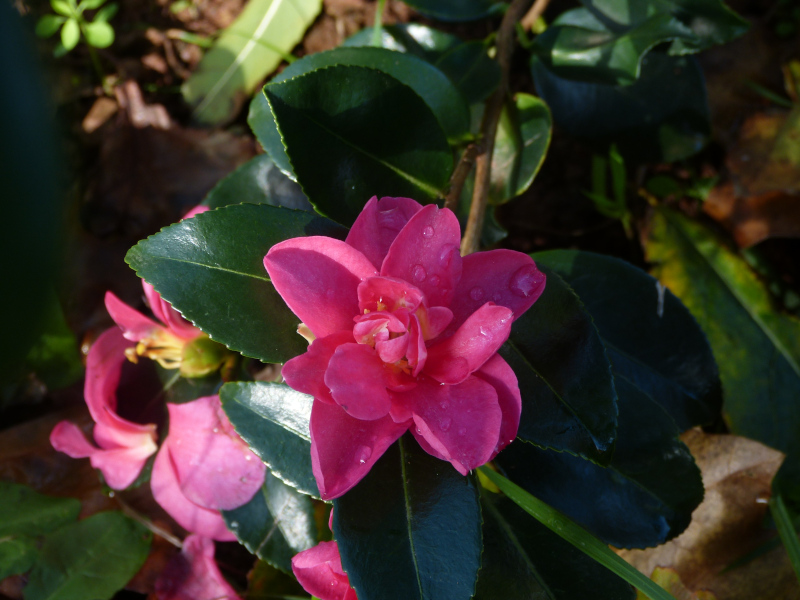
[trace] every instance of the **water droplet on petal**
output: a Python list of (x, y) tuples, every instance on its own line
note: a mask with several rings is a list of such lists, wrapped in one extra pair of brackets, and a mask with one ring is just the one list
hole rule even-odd
[(463, 427), (458, 430), (458, 434), (461, 436), (462, 436), (466, 435), (467, 431), (466, 428)]
[(423, 229), (422, 234), (425, 238), (431, 238), (434, 234), (434, 228), (430, 226), (428, 226)]
[(434, 275), (429, 279), (429, 283), (433, 286), (437, 286), (440, 282), (440, 278), (436, 275)]
[(356, 453), (356, 459), (363, 465), (370, 457), (372, 453), (372, 449), (370, 447), (363, 445), (365, 446), (360, 446)]
[(249, 455), (245, 455), (245, 457), (244, 457), (246, 461), (250, 461), (251, 460), (251, 456)]
[(422, 265), (418, 264), (412, 268), (412, 277), (415, 282), (422, 282), (426, 280), (427, 274), (425, 269)]
[(509, 285), (510, 291), (516, 296), (525, 298), (529, 296), (539, 288), (544, 280), (545, 276), (533, 265), (526, 265), (517, 270), (512, 276)]
[(440, 424), (440, 429), (445, 432), (449, 429), (452, 422), (452, 420), (448, 417), (446, 417), (441, 420)]
[(213, 433), (218, 433), (219, 431), (220, 430), (216, 427), (215, 427), (212, 429)]
[(480, 301), (484, 296), (484, 291), (481, 287), (477, 286), (471, 289), (469, 294), (472, 299), (476, 301)]

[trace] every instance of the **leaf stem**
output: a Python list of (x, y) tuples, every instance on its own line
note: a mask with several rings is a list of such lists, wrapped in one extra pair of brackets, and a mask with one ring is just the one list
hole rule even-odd
[(478, 145), (471, 143), (466, 147), (456, 168), (454, 171), (450, 181), (450, 187), (444, 203), (444, 207), (456, 212), (459, 202), (460, 197), (465, 181), (475, 162), (479, 149)]
[(789, 514), (781, 495), (779, 494), (772, 497), (769, 502), (771, 513), (775, 522), (781, 539), (785, 547), (791, 563), (798, 578), (800, 581), (800, 541), (798, 541), (798, 535), (794, 528)]
[(608, 569), (638, 589), (652, 600), (676, 600), (673, 596), (617, 555), (604, 543), (560, 512), (533, 496), (506, 478), (486, 466), (482, 466), (479, 471), (500, 488), (506, 496), (548, 528)]
[(373, 47), (382, 47), (382, 18), (386, 0), (378, 0), (374, 20), (372, 35), (370, 45)]
[(465, 255), (475, 252), (479, 246), (488, 199), (491, 180), (491, 162), (494, 149), (495, 137), (504, 103), (507, 97), (511, 62), (516, 36), (516, 24), (526, 12), (531, 4), (532, 0), (513, 0), (506, 12), (497, 34), (497, 61), (501, 70), (501, 79), (497, 89), (487, 102), (481, 125), (481, 150), (476, 159), (475, 186), (460, 254)]

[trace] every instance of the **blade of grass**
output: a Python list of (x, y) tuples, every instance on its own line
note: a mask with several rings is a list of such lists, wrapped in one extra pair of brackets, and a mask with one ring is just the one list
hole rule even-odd
[(776, 495), (770, 499), (769, 504), (770, 510), (777, 527), (779, 533), (796, 574), (800, 581), (800, 542), (796, 531), (792, 523), (791, 518), (780, 494)]
[(485, 466), (480, 468), (480, 472), (490, 480), (514, 502), (544, 525), (586, 554), (638, 589), (652, 600), (675, 600), (674, 597), (617, 555), (605, 544), (574, 522), (553, 508), (533, 496), (495, 471)]

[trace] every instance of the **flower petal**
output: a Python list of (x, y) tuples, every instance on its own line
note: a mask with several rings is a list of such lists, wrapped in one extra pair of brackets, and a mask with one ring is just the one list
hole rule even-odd
[(398, 425), (389, 416), (373, 421), (366, 421), (353, 418), (340, 407), (314, 401), (310, 421), (312, 468), (323, 500), (328, 500), (341, 496), (359, 482), (391, 444), (399, 438), (409, 427), (409, 421)]
[(424, 369), (425, 373), (442, 383), (453, 384), (466, 380), (467, 376), (479, 368), (493, 355), (508, 338), (510, 333), (513, 315), (510, 309), (488, 302), (471, 315), (452, 336), (441, 341), (428, 349), (428, 358)]
[(478, 378), (490, 384), (496, 391), (500, 408), (502, 412), (502, 419), (498, 442), (497, 446), (490, 460), (516, 438), (519, 426), (521, 411), (521, 396), (516, 375), (511, 368), (499, 354), (495, 355), (473, 374)]
[(132, 341), (138, 341), (151, 336), (156, 331), (163, 328), (157, 323), (126, 304), (110, 291), (105, 293), (105, 305), (109, 314), (114, 321), (121, 329), (125, 338)]
[(66, 454), (72, 458), (87, 458), (99, 449), (88, 441), (80, 428), (76, 425), (68, 421), (61, 421), (55, 426), (50, 435), (50, 443), (56, 451)]
[(384, 379), (384, 364), (372, 347), (363, 344), (349, 343), (339, 346), (333, 354), (324, 377), (324, 383), (330, 390), (335, 402), (351, 416), (357, 419), (370, 420), (380, 419), (388, 414), (390, 406), (390, 400)]
[(379, 199), (373, 197), (365, 206), (353, 225), (346, 239), (346, 243), (357, 249), (367, 257), (377, 269), (379, 269), (392, 243), (399, 232), (406, 224), (422, 207), (419, 203), (411, 199), (386, 197)]
[(151, 310), (157, 318), (161, 320), (174, 335), (183, 339), (192, 339), (199, 336), (202, 332), (188, 321), (182, 317), (180, 313), (164, 300), (152, 286), (142, 279), (142, 285)]
[(120, 379), (122, 366), (126, 359), (124, 350), (135, 346), (135, 343), (124, 338), (123, 333), (119, 328), (113, 327), (100, 335), (92, 346), (87, 357), (84, 397), (91, 415), (96, 423), (105, 423), (109, 421), (108, 415), (115, 412), (117, 405), (116, 390)]
[(341, 330), (352, 330), (354, 316), (359, 315), (357, 289), (361, 281), (377, 274), (375, 268), (363, 254), (344, 242), (323, 236), (314, 236), (290, 239), (273, 246), (264, 259), (264, 264), (276, 289), (292, 311), (306, 324), (316, 337), (321, 338)]
[(324, 376), (331, 358), (337, 347), (343, 344), (353, 342), (353, 334), (348, 331), (342, 331), (313, 341), (305, 353), (294, 358), (285, 363), (281, 371), (282, 376), (288, 385), (296, 390), (310, 395), (317, 399), (330, 404), (336, 404), (329, 389), (324, 382)]
[(192, 502), (182, 493), (168, 448), (163, 446), (154, 463), (151, 478), (151, 489), (155, 500), (172, 518), (188, 531), (220, 541), (236, 541), (235, 535), (228, 530), (219, 511), (204, 508)]
[(301, 552), (294, 556), (292, 560), (292, 570), (298, 581), (307, 592), (322, 600), (357, 600), (356, 593), (350, 586), (348, 577), (342, 568), (338, 545), (334, 540), (329, 542), (320, 542), (317, 546)]
[(394, 312), (403, 309), (410, 311), (416, 310), (423, 300), (423, 294), (421, 290), (405, 281), (400, 279), (387, 277), (370, 277), (358, 285), (359, 313), (382, 311)]
[(214, 542), (209, 538), (193, 534), (184, 539), (181, 553), (172, 558), (155, 582), (155, 592), (157, 600), (239, 600), (239, 597), (223, 577), (214, 559)]
[(403, 279), (418, 287), (426, 296), (428, 306), (449, 306), (453, 297), (453, 291), (461, 275), (461, 257), (459, 252), (460, 236), (460, 227), (454, 214), (449, 209), (439, 209), (434, 205), (428, 205), (413, 216), (397, 236), (389, 249), (381, 268), (381, 275)]
[(234, 431), (222, 409), (218, 396), (206, 396), (190, 402), (179, 404), (169, 403), (170, 429), (166, 442), (181, 490), (189, 501), (209, 509), (230, 510), (248, 502), (263, 484), (265, 466), (250, 450)]
[(515, 319), (522, 315), (539, 297), (544, 290), (546, 278), (528, 255), (510, 250), (501, 249), (474, 253), (463, 258), (463, 271), (455, 292), (454, 300), (451, 307), (455, 316), (448, 330), (455, 331), (473, 313), (488, 301), (509, 308), (513, 313)]
[(418, 386), (405, 394), (413, 412), (415, 427), (411, 428), (415, 437), (425, 441), (424, 448), (432, 447), (438, 456), (447, 460), (462, 474), (487, 462), (496, 448), (501, 424), (502, 414), (495, 389), (489, 384), (471, 375), (463, 382), (457, 385), (442, 385), (428, 378), (420, 378)]

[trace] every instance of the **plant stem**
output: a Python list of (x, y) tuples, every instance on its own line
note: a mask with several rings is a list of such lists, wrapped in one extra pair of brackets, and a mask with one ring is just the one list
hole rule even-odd
[(374, 20), (372, 36), (370, 45), (374, 47), (381, 47), (382, 31), (382, 18), (386, 0), (378, 0)]
[(785, 547), (791, 563), (799, 580), (800, 580), (800, 541), (798, 541), (798, 535), (793, 526), (790, 516), (781, 496), (777, 494), (770, 499), (769, 504), (770, 509), (781, 539)]
[(513, 0), (502, 21), (497, 36), (497, 61), (501, 70), (501, 79), (497, 89), (487, 102), (481, 125), (482, 152), (476, 158), (475, 185), (466, 228), (461, 248), (461, 254), (466, 255), (476, 251), (479, 246), (491, 181), (491, 164), (494, 148), (495, 137), (504, 103), (507, 97), (511, 62), (515, 42), (516, 24), (526, 12), (533, 0)]
[(549, 0), (536, 0), (536, 1), (526, 15), (521, 20), (522, 27), (526, 30), (530, 30), (542, 15), (544, 11), (549, 3)]
[(444, 207), (456, 212), (458, 206), (459, 200), (465, 181), (475, 162), (475, 158), (479, 151), (479, 146), (473, 143), (466, 147), (456, 168), (453, 173), (450, 183), (450, 187), (444, 203)]

